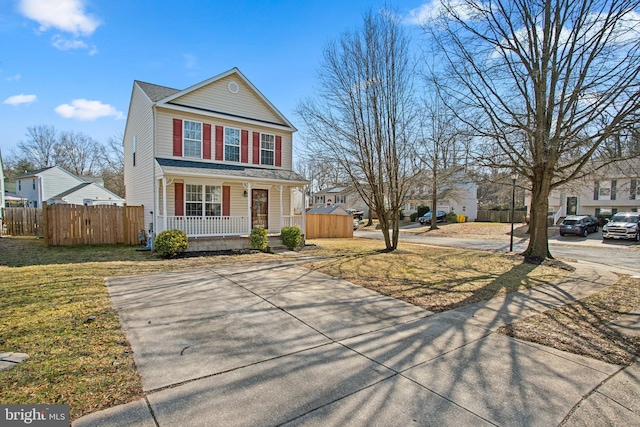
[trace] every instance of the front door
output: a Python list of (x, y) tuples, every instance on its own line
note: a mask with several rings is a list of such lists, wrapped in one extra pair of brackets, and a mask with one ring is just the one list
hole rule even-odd
[(254, 228), (258, 226), (263, 228), (268, 229), (268, 190), (254, 189), (252, 191), (252, 227)]
[(567, 197), (567, 203), (566, 212), (567, 216), (570, 215), (576, 215), (577, 213), (577, 197)]

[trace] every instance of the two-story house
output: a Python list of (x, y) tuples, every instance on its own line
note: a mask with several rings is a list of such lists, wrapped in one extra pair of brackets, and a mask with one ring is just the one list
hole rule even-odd
[(28, 172), (15, 177), (16, 185), (16, 193), (20, 199), (24, 200), (25, 206), (40, 208), (44, 202), (51, 204), (64, 204), (87, 205), (105, 204), (122, 206), (126, 201), (103, 187), (102, 180), (92, 177), (79, 177), (58, 166), (54, 166)]
[[(478, 189), (477, 185), (470, 177), (465, 174), (460, 172), (451, 177), (444, 183), (440, 183), (438, 190), (437, 211), (452, 212), (465, 215), (468, 221), (474, 221), (477, 219), (478, 205), (477, 193)], [(431, 179), (429, 173), (423, 171), (415, 177), (405, 198), (404, 209), (404, 214), (408, 216), (417, 211), (419, 206), (424, 205), (431, 207), (432, 201), (432, 196)]]
[[(126, 201), (132, 205), (143, 205), (146, 222), (155, 233), (170, 229), (184, 230), (192, 241), (208, 237), (247, 236), (253, 227), (264, 227), (272, 234), (279, 234), (281, 227), (295, 225), (304, 230), (304, 215), (293, 215), (292, 190), (305, 187), (307, 180), (292, 171), (292, 136), (296, 129), (276, 108), (236, 67), (183, 90), (175, 89), (139, 81), (134, 81), (124, 138)], [(215, 239), (207, 239), (211, 242), (206, 249), (215, 249)]]
[[(578, 179), (555, 189), (549, 194), (549, 213), (550, 221), (557, 223), (568, 215), (611, 215), (617, 212), (628, 211), (636, 212), (640, 211), (640, 160), (632, 160), (615, 162), (600, 168), (582, 179)], [(528, 207), (531, 202), (531, 198), (529, 194), (524, 201)]]

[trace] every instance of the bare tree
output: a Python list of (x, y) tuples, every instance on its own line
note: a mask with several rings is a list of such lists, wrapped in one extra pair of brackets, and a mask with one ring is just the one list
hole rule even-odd
[(431, 224), (430, 229), (437, 229), (437, 209), (438, 201), (445, 197), (456, 199), (460, 190), (458, 187), (464, 174), (470, 142), (467, 133), (463, 132), (460, 120), (445, 106), (436, 90), (429, 98), (425, 99), (421, 117), (421, 138), (416, 150), (416, 154), (420, 169), (427, 172), (417, 175), (423, 179), (417, 181), (427, 182), (430, 187), (431, 213)]
[(88, 176), (95, 175), (98, 171), (98, 166), (100, 159), (101, 145), (94, 139), (80, 132), (67, 131), (62, 133), (58, 139), (58, 141), (55, 145), (55, 150), (54, 161), (56, 165), (65, 169), (78, 176)]
[(548, 197), (551, 190), (576, 178), (604, 141), (627, 127), (638, 110), (640, 66), (638, 20), (638, 0), (587, 0), (579, 2), (567, 0), (522, 0), (517, 2), (502, 0), (483, 2), (476, 0), (442, 0), (424, 26), (441, 52), (447, 83), (443, 89), (448, 103), (486, 142), (483, 161), (492, 166), (514, 170), (528, 179), (532, 197), (529, 247), (523, 252), (529, 262), (551, 257), (547, 236)]
[(58, 141), (57, 131), (53, 126), (40, 125), (28, 127), (26, 135), (27, 139), (18, 143), (17, 145), (22, 157), (32, 163), (35, 168), (39, 169), (49, 167), (55, 165), (55, 159), (56, 145)]
[(370, 11), (364, 17), (364, 26), (360, 31), (344, 33), (339, 40), (328, 44), (324, 50), (324, 60), (319, 71), (319, 88), (315, 97), (302, 102), (296, 110), (306, 125), (306, 140), (312, 152), (322, 154), (335, 160), (346, 172), (360, 195), (376, 212), (384, 237), (386, 248), (390, 251), (397, 249), (400, 211), (407, 188), (408, 179), (411, 174), (409, 158), (414, 136), (413, 67), (408, 48), (408, 40), (397, 17), (387, 11), (378, 13)]
[(121, 197), (125, 197), (124, 174), (124, 159), (123, 136), (123, 131), (107, 139), (106, 144), (100, 147), (99, 164), (100, 174), (104, 182), (104, 187)]

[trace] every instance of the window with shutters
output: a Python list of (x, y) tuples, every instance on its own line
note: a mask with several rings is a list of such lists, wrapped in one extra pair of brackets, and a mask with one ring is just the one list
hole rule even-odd
[(346, 203), (346, 199), (345, 195), (336, 195), (335, 198), (335, 203), (338, 204), (342, 204)]
[(261, 134), (261, 164), (273, 166), (274, 165), (275, 151), (275, 135), (267, 134)]
[(221, 216), (222, 208), (222, 186), (198, 185), (186, 184), (185, 189), (185, 194), (186, 216)]
[(240, 162), (240, 129), (230, 128), (224, 127), (224, 145), (225, 161)]
[(183, 122), (183, 157), (202, 158), (202, 123), (185, 120)]

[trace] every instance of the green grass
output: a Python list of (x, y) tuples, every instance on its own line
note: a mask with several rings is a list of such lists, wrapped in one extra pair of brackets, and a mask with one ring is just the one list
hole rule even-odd
[(12, 369), (0, 372), (0, 402), (7, 404), (70, 404), (72, 420), (91, 412), (134, 400), (142, 395), (141, 381), (134, 364), (130, 348), (114, 311), (111, 307), (104, 281), (107, 276), (139, 274), (172, 270), (208, 268), (223, 265), (274, 260), (274, 256), (262, 253), (220, 256), (212, 256), (166, 260), (146, 252), (136, 252), (134, 247), (120, 246), (70, 247), (49, 248), (33, 238), (5, 238), (0, 239), (0, 350), (27, 353), (31, 358)]

